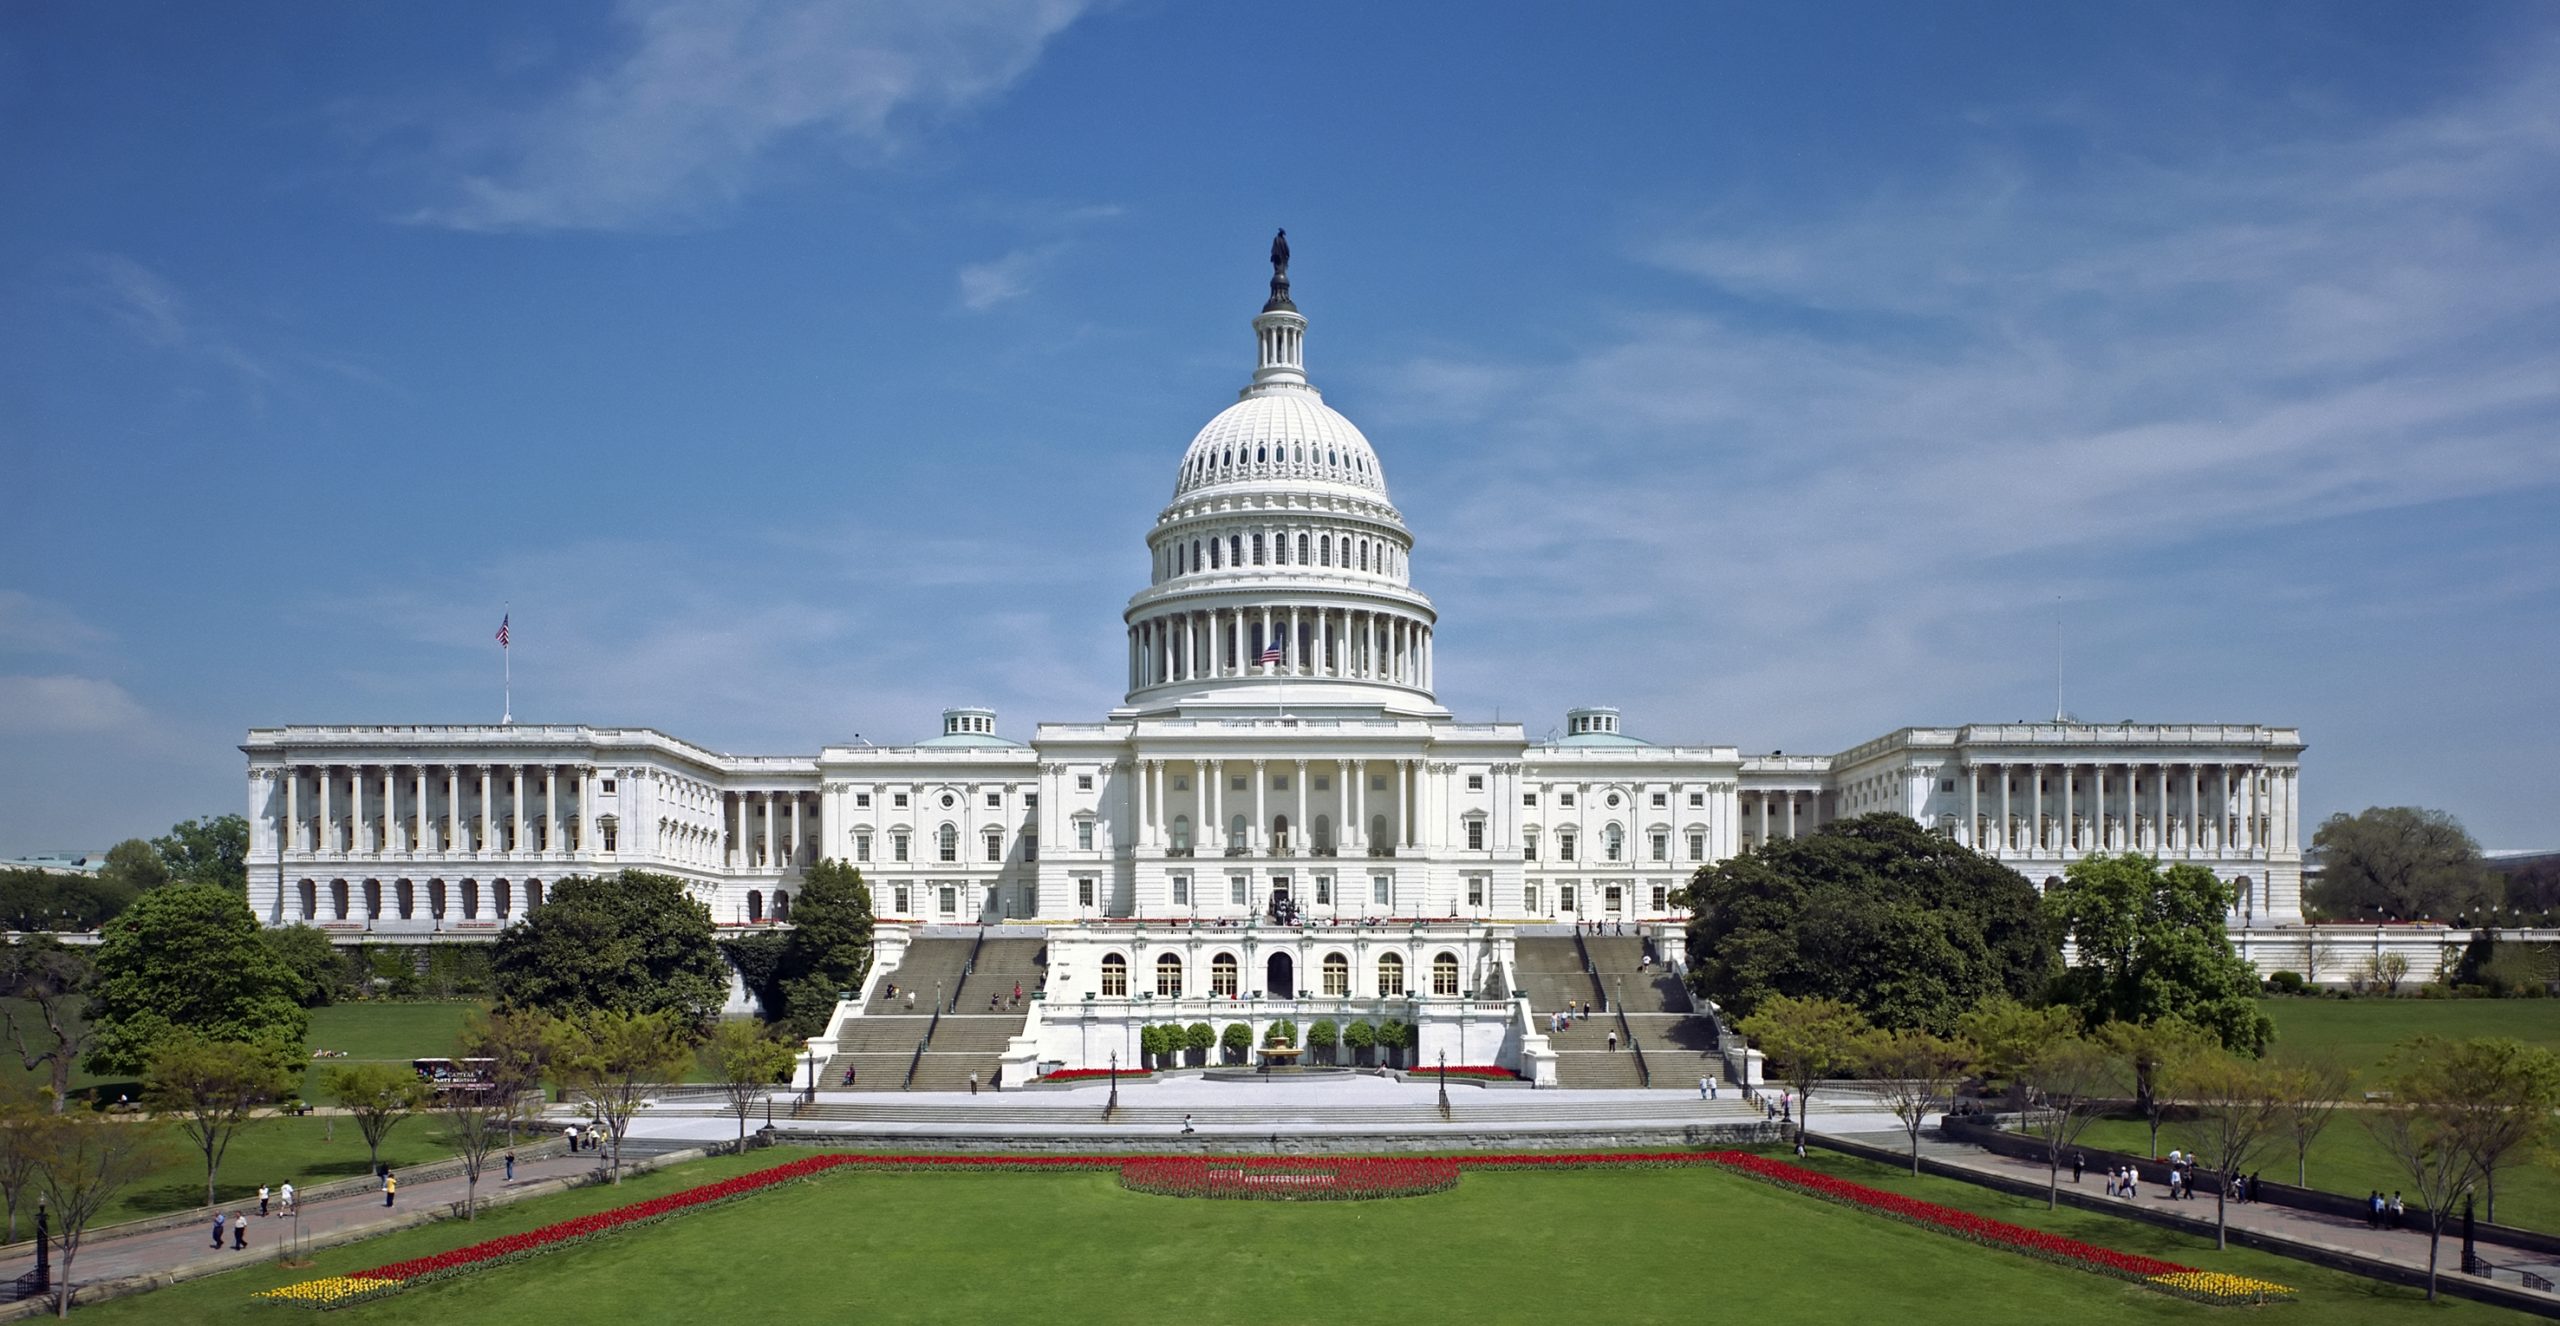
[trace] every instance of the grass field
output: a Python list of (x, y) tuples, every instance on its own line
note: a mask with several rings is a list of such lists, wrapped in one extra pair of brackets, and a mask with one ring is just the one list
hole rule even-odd
[(2410, 998), (2279, 998), (2260, 1001), (2277, 1026), (2276, 1051), (2283, 1054), (2332, 1054), (2355, 1073), (2359, 1088), (2376, 1084), (2396, 1043), (2428, 1034), (2451, 1038), (2502, 1036), (2560, 1051), (2560, 1000), (2536, 999), (2425, 1000)]
[[(424, 1323), (479, 1319), (585, 1324), (748, 1313), (785, 1319), (940, 1321), (1523, 1321), (1591, 1317), (1618, 1323), (1758, 1317), (1785, 1322), (1975, 1323), (1982, 1320), (2229, 1321), (2231, 1312), (1958, 1241), (1716, 1171), (1470, 1172), (1454, 1192), (1383, 1202), (1305, 1205), (1194, 1201), (1125, 1193), (1110, 1174), (833, 1174), (562, 1252), (427, 1286), (347, 1313), (348, 1323)], [(777, 1162), (791, 1153), (763, 1151), (503, 1209), (471, 1228), (448, 1223), (322, 1254), (315, 1268), (286, 1272), (271, 1263), (83, 1311), (96, 1321), (272, 1321), (277, 1310), (251, 1302), (254, 1290), (454, 1247)], [(2310, 1323), (2487, 1322), (2493, 1310), (2454, 1302), (2430, 1309), (2406, 1292), (2252, 1253), (2227, 1253), (2098, 1213), (2064, 1212), (2053, 1225), (2077, 1237), (2297, 1286), (2302, 1302), (2252, 1311), (2251, 1319)], [(1834, 1159), (1836, 1171), (2031, 1224), (2048, 1219), (2040, 1207), (1942, 1181), (1899, 1178), (1882, 1168)]]
[[(333, 1064), (365, 1060), (393, 1061), (405, 1064), (413, 1058), (450, 1056), (467, 1015), (486, 1005), (478, 1001), (434, 1002), (370, 1001), (329, 1006), (312, 1010), (307, 1050), (344, 1050), (348, 1060), (315, 1061), (305, 1072), (304, 1099), (317, 1102), (326, 1100), (318, 1071)], [(139, 1082), (130, 1076), (101, 1076), (76, 1070), (71, 1081), (74, 1092), (113, 1099), (120, 1095), (140, 1095)], [(47, 1080), (43, 1072), (26, 1070), (21, 1059), (12, 1054), (0, 1057), (0, 1074), (43, 1090)], [(25, 1020), (33, 1007), (20, 1000), (4, 1000)]]
[[(2353, 1110), (2343, 1110), (2320, 1136), (2307, 1159), (2310, 1186), (2360, 1196), (2377, 1189), (2387, 1194), (2409, 1184)], [(2529, 1153), (2520, 1153), (2500, 1171), (2496, 1212), (2501, 1223), (2560, 1233), (2560, 1171), (2533, 1162)], [(2142, 1155), (2148, 1144), (2148, 1125), (2137, 1119), (2108, 1118), (2095, 1121), (2081, 1140), (2088, 1145)], [(2293, 1183), (2296, 1171), (2290, 1144), (2279, 1142), (2255, 1166), (2268, 1180)], [(2174, 1117), (2161, 1127), (2160, 1150), (2189, 1146), (2191, 1137)]]

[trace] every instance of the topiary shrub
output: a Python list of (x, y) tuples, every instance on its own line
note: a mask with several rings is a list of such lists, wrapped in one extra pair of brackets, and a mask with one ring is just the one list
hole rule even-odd
[(1332, 1064), (1336, 1057), (1334, 1052), (1339, 1038), (1337, 1024), (1328, 1018), (1313, 1023), (1308, 1030), (1307, 1044), (1321, 1063)]
[(1232, 1023), (1225, 1028), (1221, 1039), (1224, 1055), (1223, 1062), (1230, 1064), (1243, 1064), (1252, 1047), (1252, 1035), (1248, 1026), (1242, 1023)]
[(1165, 1043), (1165, 1027), (1154, 1025), (1148, 1025), (1140, 1028), (1139, 1043), (1142, 1054), (1149, 1067), (1163, 1067), (1168, 1053)]
[(2298, 995), (2303, 993), (2307, 983), (2302, 974), (2287, 970), (2280, 970), (2271, 974), (2266, 982), (2266, 988), (2271, 993), (2279, 995)]
[(1388, 1067), (1401, 1066), (1403, 1060), (1402, 1051), (1412, 1045), (1415, 1037), (1412, 1028), (1400, 1019), (1388, 1019), (1378, 1030), (1377, 1045), (1387, 1053)]
[(1205, 1022), (1195, 1022), (1186, 1029), (1184, 1037), (1184, 1047), (1187, 1052), (1187, 1061), (1192, 1066), (1204, 1066), (1207, 1061), (1207, 1053), (1217, 1046), (1217, 1033), (1211, 1025)]
[(1293, 1021), (1284, 1019), (1267, 1027), (1263, 1042), (1264, 1047), (1291, 1048), (1296, 1045), (1297, 1029)]
[(1366, 1021), (1357, 1021), (1349, 1024), (1344, 1030), (1342, 1039), (1344, 1044), (1353, 1050), (1355, 1061), (1364, 1066), (1372, 1062), (1376, 1043), (1376, 1028)]

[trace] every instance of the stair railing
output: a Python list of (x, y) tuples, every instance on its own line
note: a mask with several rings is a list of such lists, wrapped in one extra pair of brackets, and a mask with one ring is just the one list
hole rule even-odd
[(1604, 1010), (1610, 1006), (1607, 990), (1603, 987), (1597, 970), (1583, 937), (1580, 927), (1577, 923), (1573, 937), (1583, 970), (1592, 987), (1598, 1003)]
[(1621, 1037), (1634, 1055), (1639, 1074), (1640, 1085), (1650, 1088), (1650, 1070), (1644, 1053), (1633, 1034), (1622, 1007), (1616, 1011), (1616, 1018)]
[(919, 1040), (901, 1083), (900, 1090), (907, 1090), (911, 1088), (912, 1081), (918, 1070), (930, 1036), (929, 1032), (927, 1037)]
[(974, 974), (983, 945), (986, 939), (986, 928), (982, 923), (978, 928), (971, 950), (949, 998), (949, 1006), (955, 1013), (959, 1005), (959, 1000), (970, 976)]

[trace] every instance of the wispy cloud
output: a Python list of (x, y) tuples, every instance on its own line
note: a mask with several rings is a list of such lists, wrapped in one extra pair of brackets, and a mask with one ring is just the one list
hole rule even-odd
[(963, 266), (957, 274), (960, 305), (970, 312), (982, 312), (1028, 294), (1038, 273), (1066, 248), (1062, 242), (1015, 249), (991, 261)]
[[(2541, 220), (2560, 204), (2560, 60), (2545, 58), (2528, 75), (2418, 119), (2335, 139), (2051, 173), (2003, 160), (1956, 184), (1819, 216), (1717, 217), (1640, 244), (1639, 260), (1713, 288), (1711, 298), (1667, 291), (1596, 346), (1555, 364), (1446, 355), (1396, 371), (1396, 416), (1491, 441), (1430, 547), (1444, 609), (1540, 623), (1511, 662), (1523, 677), (1572, 679), (1594, 633), (1641, 629), (1700, 670), (1599, 678), (1660, 712), (1692, 714), (1748, 696), (1749, 727), (1844, 738), (1877, 721), (1918, 721), (1968, 699), (1984, 668), (2035, 667), (1987, 653), (1978, 623), (2066, 598), (2129, 607), (2157, 594), (2158, 557), (2190, 559), (2166, 574), (2220, 574), (2216, 546), (2332, 517), (2560, 485), (2560, 259)], [(2303, 566), (2274, 575), (2345, 588), (2352, 570)], [(2126, 615), (2121, 634), (2193, 629), (2172, 617)]]
[(117, 683), (105, 679), (68, 675), (0, 675), (0, 733), (18, 735), (121, 732), (143, 728), (146, 717), (143, 707)]
[(69, 655), (88, 654), (107, 642), (108, 634), (63, 605), (18, 590), (0, 589), (0, 652)]
[(1046, 44), (1087, 8), (1087, 0), (943, 0), (925, 5), (769, 0), (626, 0), (619, 13), (629, 41), (619, 57), (529, 107), (504, 113), (453, 113), (434, 125), (441, 149), (435, 200), (413, 213), (417, 222), (470, 230), (610, 230), (684, 228), (713, 222), (757, 183), (771, 156), (794, 144), (817, 144), (836, 152), (875, 157), (899, 150), (918, 123), (962, 112), (1004, 92), (1035, 64)]
[(195, 309), (177, 286), (154, 270), (126, 255), (100, 252), (77, 255), (72, 263), (74, 293), (114, 324), (146, 347), (191, 357), (214, 366), (235, 380), (254, 408), (263, 409), (267, 393), (279, 377), (268, 356), (251, 352)]

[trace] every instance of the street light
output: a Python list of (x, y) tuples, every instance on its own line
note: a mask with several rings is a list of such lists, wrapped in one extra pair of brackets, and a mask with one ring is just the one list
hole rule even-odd
[(1447, 1053), (1444, 1047), (1439, 1056), (1439, 1109), (1444, 1118), (1450, 1117), (1450, 1104), (1447, 1092)]
[(1110, 1071), (1110, 1092), (1106, 1107), (1106, 1118), (1116, 1114), (1117, 1098), (1117, 1051), (1113, 1050), (1109, 1055)]

